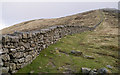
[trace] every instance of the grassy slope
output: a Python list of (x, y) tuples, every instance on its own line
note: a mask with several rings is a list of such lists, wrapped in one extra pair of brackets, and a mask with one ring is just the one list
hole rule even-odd
[(35, 30), (48, 27), (48, 26), (57, 25), (83, 25), (88, 26), (88, 25), (92, 26), (96, 24), (97, 22), (98, 24), (99, 18), (98, 19), (97, 14), (99, 14), (98, 10), (92, 10), (94, 11), (83, 12), (85, 13), (80, 13), (73, 15), (59, 18), (47, 19), (39, 19), (23, 22), (18, 24), (5, 28), (1, 30), (0, 29), (0, 33), (2, 30), (2, 34), (9, 34), (14, 32), (15, 31), (28, 31)]
[[(118, 47), (117, 28), (112, 26), (106, 21), (104, 19), (104, 21), (95, 31), (91, 32), (84, 32), (80, 34), (77, 34), (69, 35), (63, 38), (55, 44), (52, 45), (47, 48), (41, 52), (39, 56), (30, 64), (23, 68), (18, 71), (18, 73), (30, 73), (30, 71), (34, 71), (34, 73), (47, 73), (45, 72), (52, 73), (59, 73), (66, 72), (66, 71), (68, 68), (73, 70), (74, 72), (79, 73), (81, 72), (81, 67), (96, 68), (96, 69), (104, 67), (108, 68), (106, 66), (106, 65), (110, 65), (114, 68), (108, 70), (114, 73), (118, 72), (117, 65), (117, 61), (118, 61), (117, 57), (118, 51)], [(71, 50), (75, 50), (83, 52), (84, 55), (89, 55), (95, 57), (95, 59), (89, 59), (83, 58), (83, 56), (78, 57), (76, 56), (71, 55), (59, 52), (59, 50), (66, 52), (66, 53), (70, 53)]]

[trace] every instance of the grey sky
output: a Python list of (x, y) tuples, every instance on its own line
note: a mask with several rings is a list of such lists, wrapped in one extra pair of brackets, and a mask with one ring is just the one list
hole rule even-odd
[(41, 2), (3, 2), (2, 5), (2, 18), (3, 24), (6, 28), (6, 26), (10, 26), (21, 22), (34, 19), (47, 18), (56, 18), (64, 16), (66, 16), (74, 14), (79, 13), (93, 9), (106, 8), (118, 8), (118, 3), (116, 2), (56, 2), (58, 3), (54, 2), (43, 2), (45, 3)]

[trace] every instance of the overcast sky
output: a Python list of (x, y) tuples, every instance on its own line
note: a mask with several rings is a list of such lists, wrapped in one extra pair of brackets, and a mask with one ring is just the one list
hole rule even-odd
[(71, 15), (78, 13), (79, 13), (90, 10), (102, 8), (118, 8), (118, 3), (116, 2), (2, 2), (1, 4), (0, 2), (0, 6), (3, 6), (1, 7), (0, 8), (1, 10), (2, 8), (2, 15), (0, 11), (0, 13), (2, 17), (1, 19), (0, 17), (1, 22), (0, 20), (0, 29), (1, 29), (5, 27), (13, 25), (21, 22), (30, 20), (34, 19), (49, 18), (55, 18)]

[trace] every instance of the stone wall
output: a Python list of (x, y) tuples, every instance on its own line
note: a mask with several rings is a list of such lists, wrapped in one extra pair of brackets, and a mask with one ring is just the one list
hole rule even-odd
[(0, 66), (2, 70), (3, 73), (14, 73), (21, 68), (22, 68), (33, 61), (40, 53), (42, 49), (43, 50), (49, 46), (50, 45), (56, 43), (56, 41), (63, 37), (67, 35), (70, 35), (76, 33), (80, 33), (86, 31), (91, 30), (91, 28), (83, 26), (75, 26), (61, 25), (57, 25), (59, 26), (55, 26), (49, 27), (45, 29), (41, 29), (37, 31), (23, 32), (15, 32), (12, 34), (2, 35), (2, 42), (1, 40), (2, 46), (0, 47), (2, 47), (0, 51), (3, 51), (0, 54), (0, 56), (2, 60), (0, 60)]

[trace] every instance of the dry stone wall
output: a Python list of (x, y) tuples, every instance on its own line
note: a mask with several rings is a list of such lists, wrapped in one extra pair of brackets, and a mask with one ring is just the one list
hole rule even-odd
[(37, 31), (23, 32), (15, 32), (12, 34), (2, 35), (2, 40), (1, 42), (2, 46), (0, 56), (2, 60), (0, 60), (0, 66), (2, 70), (3, 73), (14, 73), (21, 68), (22, 68), (33, 61), (40, 53), (42, 49), (43, 50), (49, 46), (50, 45), (56, 43), (56, 41), (63, 37), (67, 35), (70, 35), (75, 33), (79, 33), (93, 29), (94, 28), (91, 28), (83, 26), (75, 26), (61, 25), (57, 25), (59, 26), (54, 26), (46, 28), (47, 29), (42, 29)]

